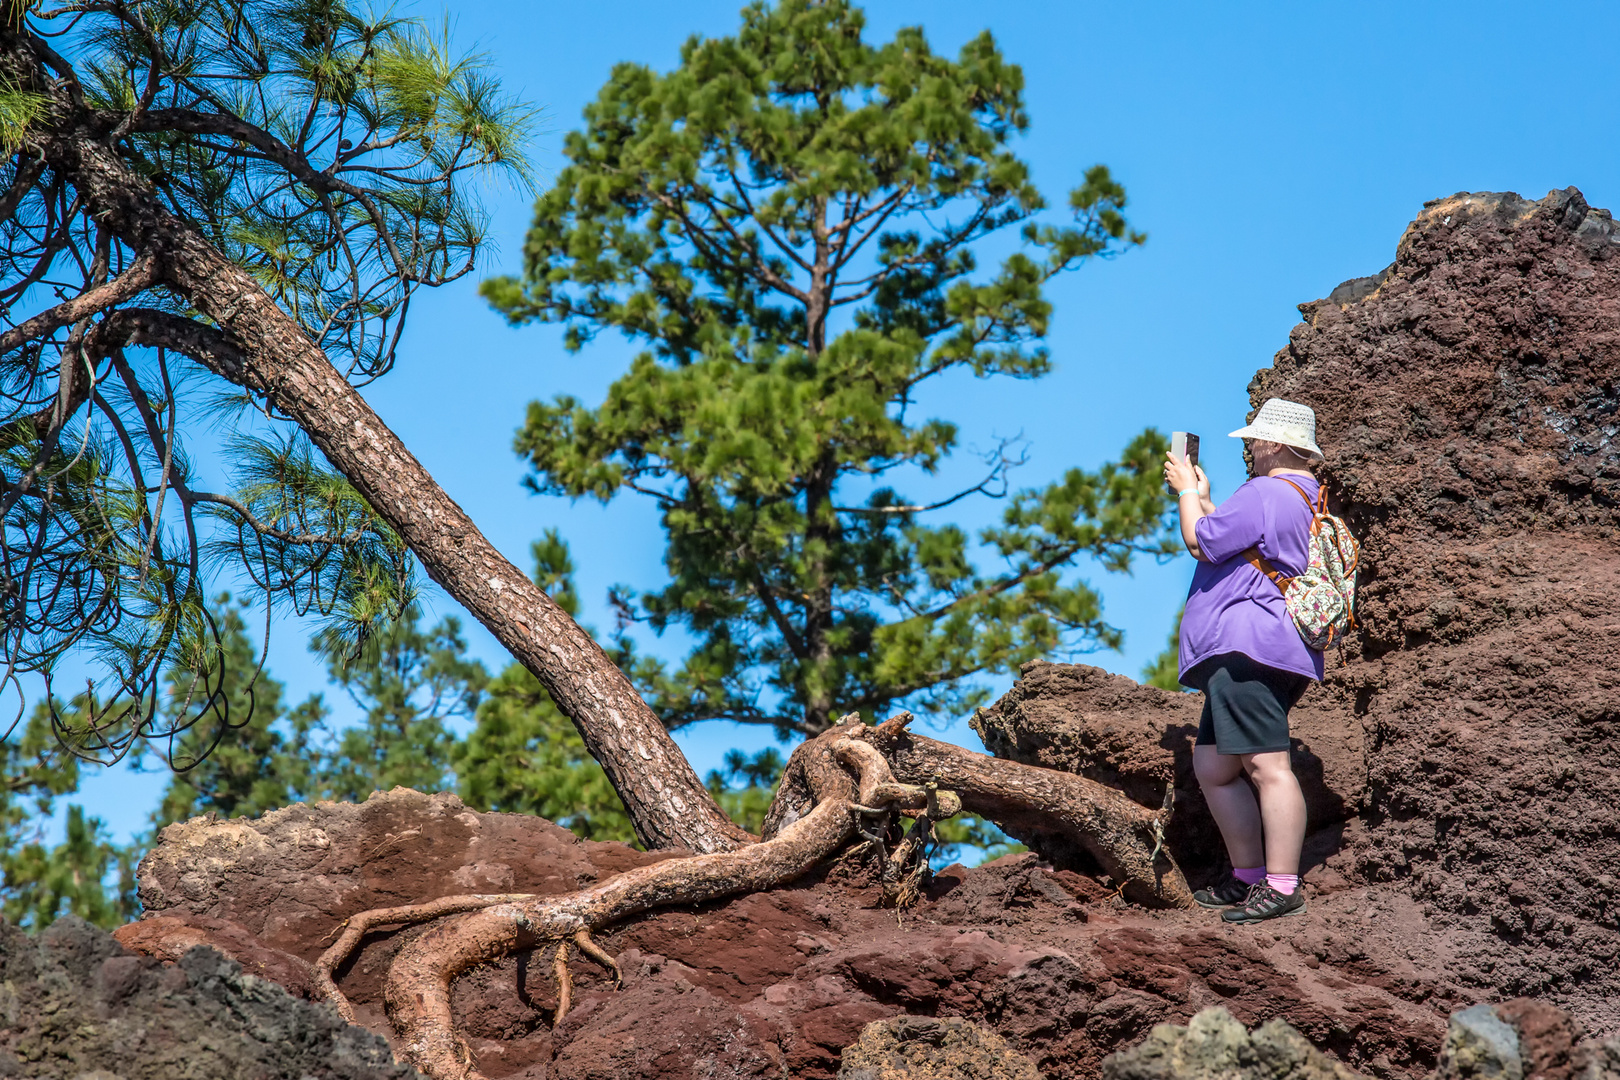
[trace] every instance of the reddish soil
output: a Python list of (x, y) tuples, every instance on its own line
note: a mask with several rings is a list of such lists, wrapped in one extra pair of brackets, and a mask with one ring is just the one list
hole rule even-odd
[[(792, 887), (634, 919), (608, 936), (626, 971), (625, 989), (613, 992), (594, 968), (576, 964), (580, 1002), (557, 1032), (550, 1031), (549, 957), (518, 956), (461, 980), (457, 1004), (481, 1067), (498, 1077), (830, 1076), (865, 1022), (903, 1012), (978, 1019), (1053, 1077), (1095, 1076), (1105, 1055), (1140, 1039), (1152, 1025), (1219, 1003), (1248, 1026), (1279, 1016), (1362, 1073), (1417, 1076), (1433, 1068), (1450, 1010), (1473, 1001), (1539, 996), (1570, 1010), (1580, 1027), (1605, 1037), (1620, 1029), (1620, 578), (1620, 233), (1571, 190), (1533, 204), (1509, 195), (1458, 196), (1430, 204), (1404, 236), (1391, 269), (1300, 307), (1306, 319), (1251, 388), (1254, 404), (1276, 394), (1313, 405), (1329, 460), (1324, 479), (1365, 545), (1361, 633), (1298, 710), (1296, 758), (1311, 794), (1310, 912), (1256, 929), (1226, 928), (1206, 912), (1153, 913), (1122, 906), (1064, 849), (945, 872), (904, 924), (877, 906), (864, 868), (847, 859)], [(452, 798), (396, 791), (357, 806), (292, 807), (256, 821), (173, 825), (141, 868), (146, 920), (119, 933), (133, 947), (164, 956), (167, 941), (209, 940), (295, 992), (335, 924), (360, 909), (470, 891), (563, 891), (657, 856), (580, 840), (539, 819), (470, 813)], [(1218, 871), (1221, 857), (1185, 765), (1195, 701), (1086, 669), (1039, 665), (980, 722), (995, 752), (1095, 775), (1156, 806), (1168, 780), (1177, 783), (1180, 810), (1169, 842), (1194, 877)], [(386, 1030), (376, 1002), (383, 972), (408, 932), (375, 935), (340, 978), (369, 1027)], [(1557, 1015), (1520, 1008), (1517, 1021), (1535, 1045), (1561, 1046)]]

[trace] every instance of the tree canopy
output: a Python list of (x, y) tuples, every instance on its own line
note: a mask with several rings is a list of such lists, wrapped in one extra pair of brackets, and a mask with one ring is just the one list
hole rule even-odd
[[(505, 96), (477, 57), (459, 54), (417, 22), (358, 12), (328, 0), (153, 0), (134, 5), (95, 0), (62, 8), (18, 10), (0, 26), (0, 318), (0, 502), (4, 688), (41, 675), (45, 700), (64, 655), (91, 659), (82, 709), (53, 719), (57, 740), (80, 756), (112, 761), (153, 738), (171, 741), (196, 723), (238, 728), (251, 718), (228, 715), (221, 634), (205, 602), (216, 575), (241, 572), (250, 596), (322, 618), (354, 650), (409, 607), (418, 565), (481, 622), (545, 688), (610, 778), (644, 843), (722, 852), (749, 841), (718, 806), (657, 717), (602, 648), (491, 544), (355, 388), (391, 367), (411, 295), (469, 271), (484, 236), (472, 179), (492, 172), (525, 178), (520, 148), (533, 111)], [(238, 435), (228, 493), (205, 491), (187, 449), (210, 405), (228, 410)], [(163, 702), (170, 672), (189, 674), (179, 710)]]
[[(5, 584), (3, 680), (19, 693), (44, 691), (64, 656), (93, 657), (93, 685), (75, 716), (58, 718), (58, 733), (75, 752), (108, 761), (206, 717), (232, 727), (247, 722), (218, 678), (227, 630), (212, 621), (207, 598), (231, 584), (326, 619), (353, 639), (373, 632), (411, 601), (415, 566), (403, 541), (287, 420), (285, 395), (249, 392), (213, 375), (200, 358), (231, 360), (238, 348), (172, 279), (173, 249), (136, 238), (107, 207), (120, 190), (186, 226), (242, 270), (355, 385), (389, 371), (413, 293), (468, 274), (484, 237), (484, 215), (466, 180), (496, 171), (527, 181), (521, 147), (534, 112), (504, 95), (478, 56), (461, 54), (419, 21), (363, 13), (340, 3), (164, 0), (130, 5), (95, 2), (20, 14), (0, 56), (0, 115), (5, 116), (0, 177), (0, 574)], [(227, 446), (231, 476), (208, 478), (195, 462), (221, 409), (243, 433)], [(58, 137), (64, 125), (112, 155), (94, 169)], [(175, 709), (164, 702), (179, 672), (187, 674)]]
[[(721, 718), (814, 735), (848, 710), (872, 715), (897, 706), (957, 716), (984, 700), (971, 676), (1049, 654), (1119, 644), (1095, 590), (1074, 571), (1081, 560), (1124, 571), (1136, 554), (1165, 555), (1168, 502), (1156, 475), (1164, 440), (1148, 431), (1095, 471), (1072, 469), (1046, 487), (1010, 492), (1018, 447), (1003, 442), (957, 493), (923, 503), (904, 496), (895, 484), (941, 470), (960, 444), (957, 422), (920, 414), (926, 386), (955, 372), (1036, 380), (1052, 368), (1043, 343), (1053, 310), (1042, 289), (1057, 274), (1143, 242), (1125, 221), (1125, 190), (1099, 165), (1068, 196), (1069, 223), (1055, 222), (1012, 143), (1027, 125), (1020, 73), (985, 32), (950, 59), (934, 53), (917, 27), (880, 46), (865, 41), (863, 14), (845, 1), (748, 6), (736, 37), (689, 40), (671, 73), (621, 63), (564, 144), (568, 163), (536, 205), (521, 277), (485, 281), (484, 295), (512, 321), (560, 323), (573, 350), (612, 329), (647, 347), (596, 408), (566, 396), (532, 404), (516, 442), (537, 492), (607, 500), (628, 491), (657, 501), (667, 536), (667, 587), (615, 596), (622, 618), (689, 630), (698, 643), (675, 671), (642, 660), (633, 667), (668, 726)], [(1011, 495), (1000, 523), (977, 534), (927, 516), (972, 495)], [(1007, 233), (1022, 243), (982, 274), (977, 249)], [(1000, 565), (992, 571), (974, 565), (975, 539)]]
[(69, 804), (64, 815), (65, 834), (61, 844), (46, 843), (46, 827), (59, 800), (76, 792), (81, 775), (77, 759), (65, 752), (51, 735), (48, 709), (37, 709), (12, 737), (0, 741), (0, 915), (15, 924), (36, 928), (70, 913), (107, 927), (123, 922), (134, 914), (134, 854), (110, 843), (102, 821), (86, 816), (81, 806)]

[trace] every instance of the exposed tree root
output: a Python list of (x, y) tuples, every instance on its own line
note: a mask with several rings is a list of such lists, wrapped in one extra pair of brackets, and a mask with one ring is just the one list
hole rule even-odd
[(466, 1071), (467, 1051), (455, 1031), (450, 1005), (450, 986), (459, 973), (519, 948), (553, 940), (560, 942), (554, 966), (559, 985), (559, 1018), (572, 1003), (572, 986), (566, 968), (568, 942), (577, 943), (588, 957), (601, 949), (585, 947), (589, 932), (650, 909), (674, 903), (696, 904), (738, 892), (766, 889), (792, 881), (835, 852), (857, 831), (856, 788), (833, 758), (850, 762), (859, 773), (863, 807), (899, 800), (921, 809), (928, 804), (924, 789), (896, 783), (881, 755), (868, 743), (848, 738), (855, 725), (840, 725), (799, 748), (790, 764), (806, 781), (816, 802), (813, 810), (769, 839), (741, 850), (673, 859), (631, 870), (590, 889), (571, 894), (495, 904), (435, 925), (403, 948), (390, 969), (385, 989), (385, 1004), (408, 1058), (432, 1080), (471, 1080), (479, 1074)]
[(1191, 891), (1170, 853), (1162, 847), (1163, 830), (1170, 814), (1170, 800), (1157, 812), (1141, 806), (1119, 791), (1077, 775), (992, 757), (914, 734), (905, 728), (914, 718), (905, 712), (859, 734), (882, 752), (897, 779), (915, 784), (937, 781), (948, 784), (959, 795), (964, 809), (993, 821), (1018, 836), (1058, 833), (1080, 844), (1122, 888), (1125, 898), (1154, 907), (1192, 907)]
[[(405, 1054), (431, 1080), (479, 1080), (468, 1049), (456, 1032), (450, 1004), (452, 981), (462, 972), (520, 949), (556, 942), (552, 968), (559, 996), (552, 1026), (560, 1025), (573, 1005), (574, 989), (568, 963), (575, 950), (621, 979), (617, 962), (592, 939), (591, 932), (660, 906), (702, 903), (739, 892), (766, 890), (795, 880), (858, 835), (877, 846), (887, 902), (899, 908), (915, 902), (926, 878), (926, 853), (935, 822), (967, 808), (1016, 831), (1063, 833), (1086, 847), (1132, 899), (1159, 906), (1189, 906), (1191, 892), (1161, 842), (1169, 806), (1156, 813), (1102, 785), (1074, 775), (1003, 761), (906, 732), (911, 715), (903, 714), (873, 729), (853, 715), (794, 751), (766, 820), (762, 841), (738, 850), (671, 859), (630, 870), (592, 888), (558, 896), (452, 896), (417, 905), (362, 912), (348, 919), (338, 940), (316, 964), (316, 987), (350, 1020), (353, 1013), (330, 977), (372, 927), (417, 923), (449, 915), (403, 947), (390, 968), (383, 998)], [(884, 850), (902, 812), (918, 820), (892, 853)]]
[(553, 1029), (561, 1024), (571, 1006), (572, 998), (572, 979), (568, 968), (569, 952), (569, 944), (567, 940), (558, 942), (553, 961), (554, 978), (557, 984), (558, 1002), (553, 1019)]
[(533, 894), (487, 894), (444, 897), (419, 904), (369, 910), (352, 915), (340, 925), (338, 939), (313, 964), (312, 982), (314, 991), (332, 1005), (348, 1023), (357, 1022), (351, 1005), (335, 984), (333, 973), (352, 953), (367, 932), (379, 926), (415, 924), (437, 918), (476, 910), (497, 904), (533, 899)]
[(596, 943), (588, 930), (583, 929), (576, 932), (571, 939), (582, 954), (595, 962), (613, 975), (615, 988), (622, 986), (622, 974), (616, 960)]
[(587, 930), (580, 929), (567, 940), (559, 942), (553, 960), (553, 973), (558, 989), (558, 1004), (553, 1016), (552, 1026), (554, 1030), (563, 1022), (572, 1005), (573, 980), (568, 965), (570, 954), (570, 941), (585, 956), (612, 973), (616, 989), (622, 985), (622, 976), (616, 960), (596, 943)]

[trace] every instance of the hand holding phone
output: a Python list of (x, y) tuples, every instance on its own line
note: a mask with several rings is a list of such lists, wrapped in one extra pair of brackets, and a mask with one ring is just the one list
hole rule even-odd
[(1189, 465), (1194, 467), (1198, 466), (1198, 460), (1200, 439), (1198, 435), (1188, 432), (1174, 431), (1171, 435), (1171, 453), (1180, 458), (1186, 458)]
[[(1200, 437), (1194, 433), (1175, 431), (1171, 433), (1170, 453), (1177, 459), (1185, 459), (1188, 466), (1197, 472)], [(1167, 490), (1172, 495), (1178, 494), (1175, 485), (1167, 482)]]

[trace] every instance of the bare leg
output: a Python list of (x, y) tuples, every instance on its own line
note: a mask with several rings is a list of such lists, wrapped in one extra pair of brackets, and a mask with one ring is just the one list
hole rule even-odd
[(1244, 778), (1243, 758), (1236, 755), (1221, 755), (1213, 744), (1194, 745), (1194, 769), (1209, 808), (1220, 830), (1233, 866), (1247, 868), (1267, 865), (1262, 840), (1262, 815), (1253, 790)]
[(1265, 863), (1269, 872), (1277, 874), (1298, 874), (1306, 822), (1306, 809), (1300, 786), (1292, 770), (1289, 751), (1276, 751), (1242, 756), (1243, 765), (1258, 792), (1260, 814), (1263, 821)]

